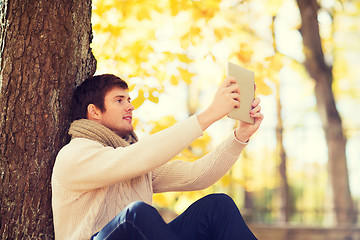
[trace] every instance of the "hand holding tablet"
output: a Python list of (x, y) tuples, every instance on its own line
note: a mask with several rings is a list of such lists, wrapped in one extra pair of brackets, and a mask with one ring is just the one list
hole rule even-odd
[(238, 141), (247, 142), (253, 134), (257, 131), (260, 126), (264, 116), (261, 112), (260, 99), (255, 97), (255, 87), (254, 72), (251, 71), (232, 63), (228, 63), (227, 77), (220, 85), (216, 92), (213, 100), (209, 106), (203, 111), (197, 115), (198, 121), (202, 131), (205, 131), (210, 125), (219, 120), (226, 115), (231, 118), (240, 120), (239, 124), (234, 133)]

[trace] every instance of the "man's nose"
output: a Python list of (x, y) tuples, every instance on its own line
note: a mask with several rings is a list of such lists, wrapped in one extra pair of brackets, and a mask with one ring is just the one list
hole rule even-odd
[(132, 112), (134, 109), (134, 107), (130, 102), (127, 108), (127, 111), (130, 112)]

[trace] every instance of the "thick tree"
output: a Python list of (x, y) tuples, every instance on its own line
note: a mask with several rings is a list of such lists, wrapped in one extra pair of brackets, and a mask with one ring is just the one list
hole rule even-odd
[(317, 107), (325, 134), (328, 150), (328, 157), (329, 175), (331, 182), (333, 197), (333, 204), (338, 224), (348, 224), (356, 222), (356, 213), (350, 191), (347, 166), (346, 161), (346, 136), (344, 135), (341, 118), (336, 106), (332, 86), (333, 80), (332, 67), (326, 63), (323, 51), (317, 18), (317, 14), (319, 6), (316, 0), (297, 0), (298, 6), (301, 14), (302, 24), (300, 31), (303, 39), (305, 58), (305, 66), (309, 74), (315, 81), (315, 94), (317, 101)]
[(0, 4), (1, 29), (0, 34), (0, 164), (1, 171), (0, 186), (0, 239), (50, 239), (54, 238), (51, 205), (51, 178), (52, 168), (57, 152), (68, 141), (66, 132), (69, 125), (69, 107), (72, 91), (76, 85), (88, 76), (94, 74), (96, 66), (96, 61), (93, 56), (90, 47), (92, 37), (91, 20), (91, 1), (53, 0), (40, 1), (36, 0), (2, 0)]

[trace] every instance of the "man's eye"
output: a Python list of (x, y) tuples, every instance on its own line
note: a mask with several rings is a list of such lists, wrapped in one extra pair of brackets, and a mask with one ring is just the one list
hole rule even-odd
[(121, 99), (119, 99), (115, 102), (122, 103), (124, 101)]

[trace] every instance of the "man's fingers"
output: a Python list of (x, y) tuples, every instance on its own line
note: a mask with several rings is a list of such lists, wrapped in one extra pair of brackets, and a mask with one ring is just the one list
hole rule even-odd
[(231, 93), (231, 95), (232, 99), (236, 101), (235, 103), (234, 101), (235, 107), (239, 108), (237, 107), (240, 107), (240, 95), (236, 93)]
[(236, 81), (234, 77), (227, 77), (220, 85), (220, 87), (225, 88), (233, 84), (236, 84)]
[(256, 113), (256, 115), (255, 113), (253, 117), (260, 121), (262, 121), (264, 119), (264, 115), (261, 113)]
[(237, 84), (233, 84), (229, 86), (228, 89), (230, 92), (240, 94), (240, 89), (238, 85)]
[(253, 100), (255, 101), (252, 102), (252, 107), (254, 108), (260, 104), (260, 100), (261, 99), (257, 98)]
[(259, 105), (257, 106), (250, 111), (251, 114), (255, 114), (261, 111), (261, 106)]

